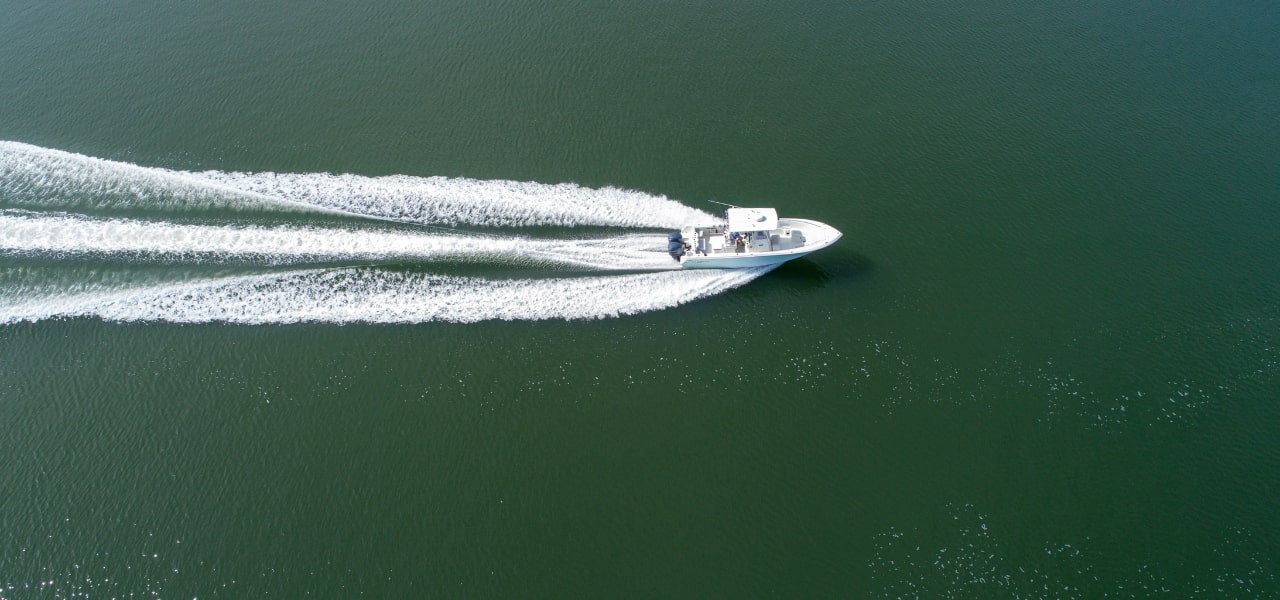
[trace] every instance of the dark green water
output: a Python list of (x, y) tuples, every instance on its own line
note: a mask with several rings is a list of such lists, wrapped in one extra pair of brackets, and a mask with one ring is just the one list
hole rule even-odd
[[(1280, 260), (1280, 6), (1273, 2), (893, 3), (640, 3), (635, 5), (488, 3), (0, 3), (0, 265), (0, 598), (418, 596), (1280, 597)], [(683, 206), (712, 213), (716, 199), (828, 222), (846, 234), (837, 246), (764, 274), (616, 273), (532, 255), (478, 257), (435, 230), (270, 203), (273, 194), (309, 194), (333, 208), (455, 218), (502, 241), (658, 234)], [(514, 207), (489, 203), (504, 188), (542, 196), (531, 225)], [(269, 186), (265, 208), (244, 186)], [(405, 190), (438, 184), (428, 200)]]

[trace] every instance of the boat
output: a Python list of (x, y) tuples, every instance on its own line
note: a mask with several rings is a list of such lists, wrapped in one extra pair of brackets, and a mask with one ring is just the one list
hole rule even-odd
[(775, 265), (804, 256), (833, 244), (842, 236), (841, 232), (826, 224), (813, 220), (794, 218), (778, 218), (775, 208), (746, 208), (733, 206), (727, 209), (723, 220), (709, 223), (685, 225), (680, 232), (668, 234), (668, 253), (686, 269), (704, 268), (725, 269), (757, 267)]

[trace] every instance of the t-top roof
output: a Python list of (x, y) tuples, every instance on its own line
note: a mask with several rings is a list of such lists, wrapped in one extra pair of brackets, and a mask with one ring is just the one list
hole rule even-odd
[(728, 208), (726, 212), (728, 223), (728, 230), (736, 232), (759, 231), (778, 229), (778, 221), (776, 210), (772, 208), (736, 208)]

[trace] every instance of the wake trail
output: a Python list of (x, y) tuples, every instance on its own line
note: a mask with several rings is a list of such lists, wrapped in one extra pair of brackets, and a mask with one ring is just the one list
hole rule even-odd
[(489, 320), (601, 319), (669, 308), (738, 287), (767, 272), (769, 268), (722, 271), (678, 271), (601, 277), (499, 280), (384, 271), (372, 268), (305, 270), (304, 271), (220, 278), (130, 289), (85, 289), (0, 306), (0, 324), (78, 317), (95, 317), (110, 321), (164, 321), (180, 323), (224, 322), (241, 324), (332, 323), (416, 323), (434, 321), (468, 323)]
[[(616, 228), (671, 229), (712, 216), (661, 196), (613, 188), (592, 189), (576, 185), (440, 177), (194, 172), (140, 166), (14, 142), (0, 141), (0, 257), (24, 258), (0, 267), (0, 324), (83, 317), (117, 321), (219, 322), (253, 324), (309, 322), (352, 323), (474, 322), (487, 320), (594, 319), (665, 309), (741, 286), (770, 269), (684, 271), (665, 253), (665, 236), (639, 232), (592, 239), (528, 239), (505, 231), (485, 236), (420, 231), (383, 222), (499, 228), (596, 226)], [(573, 277), (493, 279), (407, 272), (376, 265), (389, 262), (466, 262), (563, 266), (595, 272)], [(225, 211), (358, 217), (356, 224), (206, 224), (225, 219)], [(84, 262), (85, 257), (112, 259), (106, 270)]]
[(134, 165), (15, 142), (0, 141), (0, 205), (34, 209), (91, 210), (133, 209), (179, 212), (222, 210), (325, 214), (351, 216), (346, 212), (245, 191), (195, 177), (195, 173)]
[(381, 177), (322, 174), (228, 173), (211, 171), (195, 175), (209, 181), (249, 192), (329, 209), (405, 222), (428, 224), (498, 227), (557, 226), (565, 227), (590, 226), (677, 228), (689, 222), (711, 219), (711, 215), (660, 196), (613, 188), (588, 188), (572, 184), (545, 184), (532, 182), (396, 175)]
[(15, 142), (0, 141), (0, 206), (34, 209), (73, 210), (145, 209), (178, 212), (226, 210), (309, 212), (431, 225), (499, 227), (555, 226), (560, 227), (591, 226), (653, 228), (677, 228), (689, 222), (707, 220), (711, 215), (661, 196), (609, 187), (594, 189), (566, 183), (550, 184), (516, 181), (398, 175), (375, 177), (345, 174), (311, 173), (296, 174), (176, 171), (96, 158)]
[(192, 262), (244, 262), (276, 265), (323, 261), (449, 260), (453, 261), (555, 264), (594, 270), (665, 270), (679, 267), (663, 250), (663, 237), (639, 234), (619, 235), (600, 239), (556, 240), (307, 226), (258, 226), (192, 225), (124, 219), (99, 219), (67, 214), (32, 213), (0, 210), (0, 251), (49, 256), (118, 256), (137, 261)]

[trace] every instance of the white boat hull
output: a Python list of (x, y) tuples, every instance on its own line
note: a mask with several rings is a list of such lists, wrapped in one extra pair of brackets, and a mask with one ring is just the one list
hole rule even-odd
[(843, 235), (831, 226), (819, 222), (805, 219), (778, 219), (775, 229), (747, 233), (745, 243), (738, 243), (724, 223), (685, 227), (681, 232), (684, 243), (690, 248), (680, 259), (683, 268), (690, 269), (703, 268), (720, 269), (748, 268), (775, 265), (804, 256), (833, 244)]

